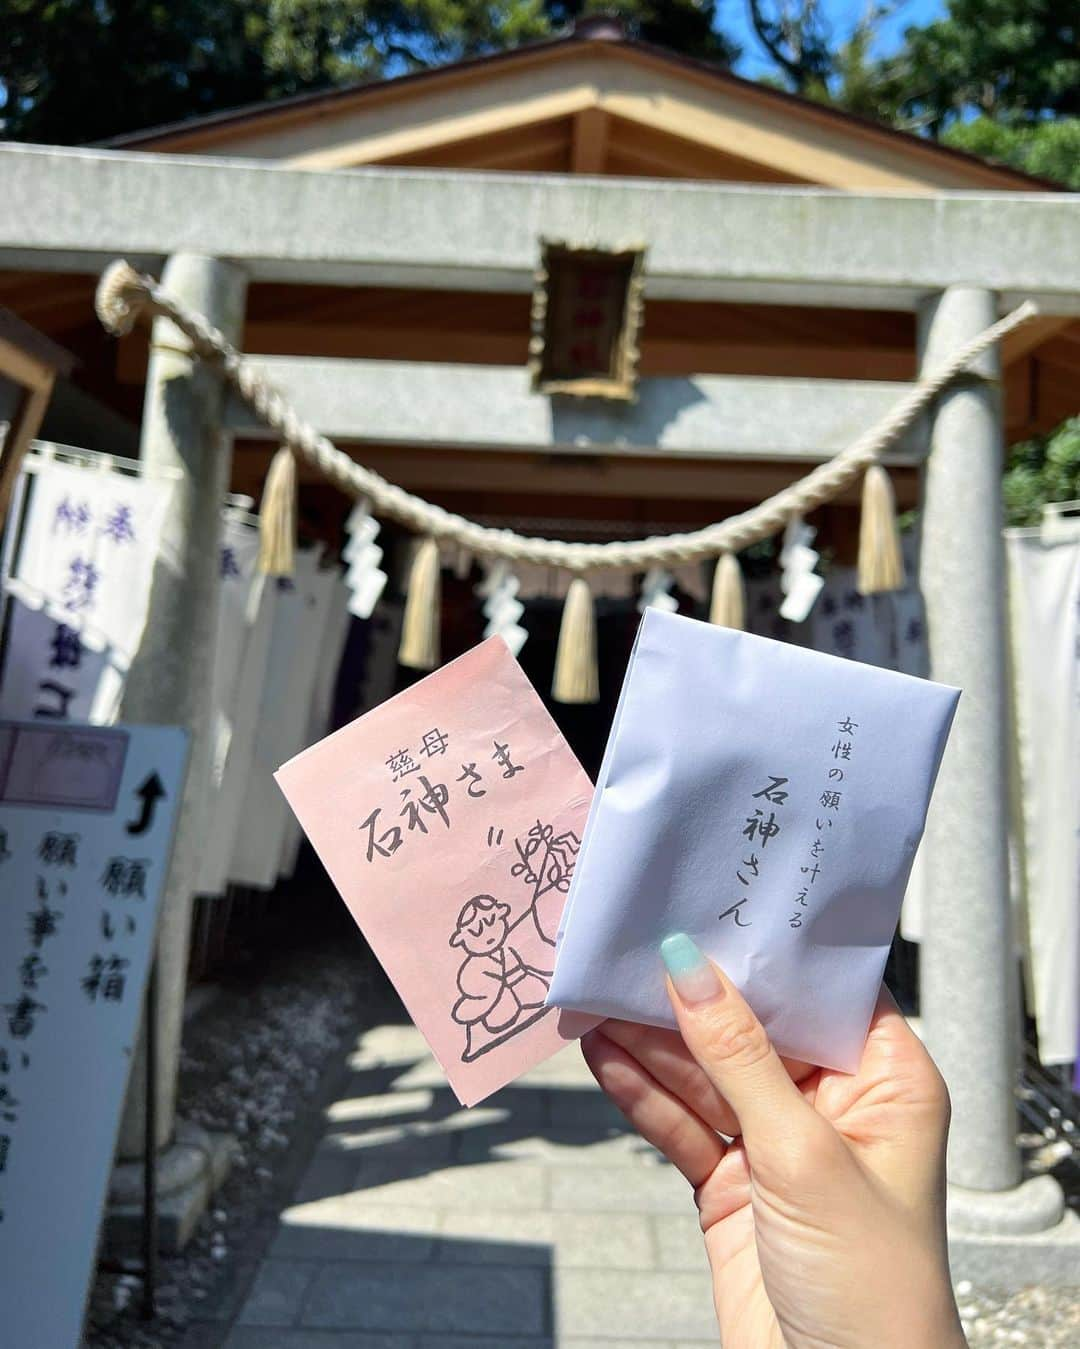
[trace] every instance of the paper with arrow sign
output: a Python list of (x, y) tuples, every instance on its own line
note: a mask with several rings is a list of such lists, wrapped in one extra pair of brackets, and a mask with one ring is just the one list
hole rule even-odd
[(147, 832), (153, 823), (156, 805), (159, 799), (167, 794), (158, 773), (154, 770), (135, 791), (135, 796), (141, 800), (141, 808), (137, 817), (126, 824), (126, 833), (133, 835), (141, 835)]
[(0, 721), (0, 1265), (9, 1287), (20, 1291), (5, 1307), (4, 1344), (62, 1346), (80, 1344), (83, 1310), (153, 945), (186, 763), (187, 735), (178, 728)]

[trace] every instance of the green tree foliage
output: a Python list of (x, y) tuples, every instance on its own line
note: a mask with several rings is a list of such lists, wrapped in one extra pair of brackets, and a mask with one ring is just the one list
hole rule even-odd
[(756, 33), (790, 88), (868, 118), (940, 139), (945, 143), (1080, 189), (1080, 13), (1077, 0), (950, 0), (944, 17), (921, 28), (907, 28), (901, 50), (883, 59), (872, 54), (881, 22), (896, 10), (897, 0), (871, 0), (844, 42), (834, 41), (822, 16), (820, 0), (749, 0)]
[(974, 113), (1005, 121), (1037, 119), (1047, 114), (1080, 115), (1080, 11), (1075, 0), (950, 0), (945, 17), (922, 28), (908, 28), (902, 53), (887, 64), (905, 86), (904, 109), (907, 117), (933, 133)]
[(1039, 523), (1043, 506), (1048, 503), (1080, 499), (1080, 416), (1066, 421), (1048, 435), (1016, 444), (1011, 448), (1003, 483), (1003, 492), (1007, 524), (1015, 525), (1034, 525)]
[(1026, 121), (997, 121), (987, 115), (965, 122), (957, 122), (946, 129), (941, 138), (945, 143), (1032, 174), (1053, 180), (1080, 191), (1080, 118), (1072, 117)]
[(624, 0), (615, 6), (598, 0), (503, 0), (484, 4), (469, 0), (159, 0), (0, 0), (0, 80), (7, 98), (0, 112), (0, 134), (8, 138), (53, 143), (86, 143), (157, 124), (339, 84), (372, 79), (439, 64), (552, 35), (584, 13), (617, 10), (639, 37), (709, 60), (729, 62), (738, 50), (716, 30), (716, 0)]
[(434, 63), (540, 36), (549, 29), (539, 0), (480, 6), (457, 0), (367, 0), (349, 5), (338, 0), (123, 0), (0, 0), (0, 78), (7, 92), (3, 131), (7, 137), (57, 143), (86, 142), (155, 124), (324, 87), (345, 80), (376, 78), (388, 72)]
[(832, 100), (847, 109), (1080, 189), (1080, 10), (1076, 0), (949, 0), (945, 16), (921, 28), (907, 28), (900, 51), (881, 60), (870, 56), (875, 33), (886, 8), (869, 9), (849, 41), (836, 49), (827, 89)]

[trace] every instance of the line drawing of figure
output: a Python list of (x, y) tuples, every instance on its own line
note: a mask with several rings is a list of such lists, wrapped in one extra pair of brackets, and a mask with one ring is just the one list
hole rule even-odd
[(538, 820), (523, 838), (515, 839), (514, 845), (518, 860), (511, 866), (511, 876), (522, 880), (533, 889), (530, 906), (514, 926), (523, 929), (518, 939), (520, 945), (528, 945), (533, 965), (543, 970), (548, 977), (553, 973), (557, 931), (564, 900), (569, 889), (580, 845), (579, 837), (570, 829), (556, 836), (552, 824), (543, 824)]
[(522, 880), (531, 892), (527, 908), (511, 923), (511, 905), (488, 894), (476, 895), (462, 907), (448, 944), (466, 953), (457, 973), (459, 996), (450, 1016), (466, 1030), (462, 1061), (467, 1063), (503, 1043), (553, 1010), (544, 1004), (553, 972), (558, 921), (580, 848), (580, 838), (570, 829), (556, 836), (552, 826), (538, 820), (522, 838), (515, 838), (511, 878)]
[(466, 1041), (462, 1061), (469, 1062), (495, 1047), (545, 1014), (549, 979), (527, 963), (512, 942), (513, 928), (509, 925), (510, 906), (485, 893), (468, 900), (461, 910), (449, 944), (466, 952), (457, 974), (457, 985), (461, 995), (451, 1013), (452, 1019), (465, 1027)]

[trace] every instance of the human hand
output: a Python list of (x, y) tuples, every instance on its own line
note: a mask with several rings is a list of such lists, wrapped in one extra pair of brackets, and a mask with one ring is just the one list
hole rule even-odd
[(945, 1145), (949, 1113), (948, 1091), (927, 1052), (882, 988), (859, 1069), (852, 1075), (779, 1058), (754, 1014), (733, 984), (681, 933), (662, 945), (679, 1032), (609, 1020), (582, 1039), (584, 1055), (599, 1084), (644, 1138), (663, 1152), (693, 1186), (713, 1280), (715, 1304), (723, 1349), (960, 1349), (965, 1343), (949, 1279), (945, 1229)]

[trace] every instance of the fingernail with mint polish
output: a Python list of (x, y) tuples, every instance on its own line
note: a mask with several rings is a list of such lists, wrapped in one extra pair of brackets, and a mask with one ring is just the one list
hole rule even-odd
[(660, 954), (676, 992), (683, 1003), (690, 1005), (717, 999), (723, 994), (723, 986), (716, 972), (692, 938), (684, 933), (675, 933), (665, 938), (660, 945)]

